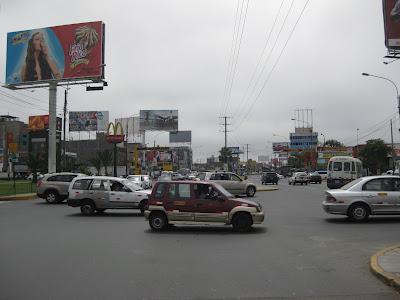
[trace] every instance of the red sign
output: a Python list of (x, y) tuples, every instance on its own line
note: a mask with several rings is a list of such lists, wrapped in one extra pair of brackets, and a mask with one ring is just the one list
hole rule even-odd
[(384, 17), (385, 31), (385, 41), (387, 49), (400, 49), (400, 0), (383, 0)]
[(106, 141), (109, 143), (111, 143), (115, 144), (120, 143), (124, 141), (124, 135), (106, 135)]

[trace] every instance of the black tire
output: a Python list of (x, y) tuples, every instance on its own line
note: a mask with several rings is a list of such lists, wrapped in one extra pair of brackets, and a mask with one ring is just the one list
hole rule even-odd
[(356, 203), (352, 205), (351, 205), (349, 209), (347, 214), (350, 219), (354, 221), (361, 222), (367, 220), (370, 214), (370, 210), (368, 206), (366, 204), (360, 203)]
[(91, 202), (85, 202), (80, 208), (82, 214), (88, 216), (90, 216), (94, 214), (96, 210), (95, 205)]
[(150, 214), (149, 219), (149, 224), (152, 230), (155, 231), (161, 231), (165, 230), (168, 226), (169, 225), (166, 217), (164, 213), (158, 212), (154, 212)]
[(254, 196), (256, 192), (256, 188), (254, 186), (251, 186), (247, 187), (246, 191), (246, 195), (249, 197), (254, 197)]
[(59, 196), (57, 192), (53, 190), (50, 190), (45, 193), (45, 198), (46, 202), (50, 204), (54, 204), (59, 202)]
[(100, 209), (99, 207), (97, 210), (96, 208), (96, 212), (99, 214), (103, 214), (106, 210), (105, 208)]
[(148, 200), (146, 199), (144, 200), (142, 200), (139, 204), (139, 208), (141, 216), (143, 216), (145, 211), (148, 207)]
[(231, 224), (232, 222), (233, 229), (237, 232), (247, 232), (250, 230), (253, 223), (252, 218), (248, 213), (243, 213), (239, 212), (234, 215)]

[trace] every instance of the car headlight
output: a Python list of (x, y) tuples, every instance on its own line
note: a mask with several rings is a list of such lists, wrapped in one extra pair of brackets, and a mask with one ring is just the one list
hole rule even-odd
[(256, 206), (257, 212), (262, 212), (262, 207), (260, 203), (259, 202), (257, 208)]

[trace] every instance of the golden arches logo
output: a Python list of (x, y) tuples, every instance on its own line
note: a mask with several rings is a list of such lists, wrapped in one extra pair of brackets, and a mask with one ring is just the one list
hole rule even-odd
[[(116, 123), (110, 122), (107, 129), (107, 133), (109, 136), (111, 127), (113, 130), (111, 134), (114, 135), (124, 135), (122, 124), (119, 122)], [(118, 128), (120, 129), (120, 133), (118, 133)]]

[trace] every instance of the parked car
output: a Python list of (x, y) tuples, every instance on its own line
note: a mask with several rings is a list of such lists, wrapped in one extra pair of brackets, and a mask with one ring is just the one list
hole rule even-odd
[[(31, 181), (33, 180), (33, 176), (34, 174), (32, 173), (28, 175), (26, 179)], [(44, 175), (40, 173), (36, 173), (37, 175), (37, 180), (39, 180), (43, 178), (44, 176)]]
[(262, 174), (261, 181), (262, 184), (268, 184), (266, 183), (276, 184), (277, 186), (279, 179), (277, 173), (273, 172), (266, 172)]
[(253, 224), (259, 224), (263, 222), (264, 216), (261, 205), (253, 201), (236, 198), (220, 185), (214, 182), (196, 181), (168, 181), (155, 183), (152, 194), (149, 197), (149, 204), (148, 208), (145, 212), (145, 217), (149, 222), (150, 227), (155, 231), (161, 231), (171, 224), (184, 224), (188, 225), (203, 224), (219, 224), (232, 225), (234, 230), (242, 232), (250, 229)]
[(127, 179), (103, 176), (88, 176), (84, 177), (78, 177), (73, 180), (69, 189), (69, 196), (67, 202), (69, 206), (76, 207), (80, 207), (82, 215), (92, 215), (96, 212), (101, 213), (108, 209), (139, 209), (142, 215), (143, 214), (148, 204), (148, 197), (152, 190), (145, 190), (135, 183)]
[(298, 183), (302, 185), (304, 184), (307, 185), (308, 183), (308, 177), (306, 173), (304, 172), (295, 172), (289, 179), (288, 181), (289, 185), (296, 185), (294, 184)]
[(364, 221), (371, 215), (400, 215), (400, 176), (376, 176), (362, 177), (353, 181), (338, 189), (326, 191), (326, 198), (322, 205), (326, 213), (333, 214), (346, 215), (351, 219), (355, 221)]
[(244, 176), (244, 180), (236, 174), (231, 172), (218, 171), (216, 172), (205, 172), (204, 176), (202, 175), (198, 177), (203, 180), (215, 182), (219, 184), (232, 194), (237, 195), (241, 195), (245, 194), (249, 197), (254, 197), (257, 190), (255, 184), (247, 180), (247, 176)]
[(280, 179), (284, 179), (286, 177), (282, 175), (277, 173), (278, 178)]
[(85, 174), (64, 172), (63, 173), (59, 173), (45, 174), (42, 179), (37, 182), (37, 196), (46, 200), (50, 204), (59, 203), (68, 198), (68, 191), (71, 181), (75, 178), (79, 176), (86, 176)]
[(322, 180), (322, 179), (321, 175), (317, 172), (313, 172), (308, 175), (308, 182), (311, 183), (317, 183), (321, 184)]
[(320, 175), (322, 180), (326, 180), (327, 178), (327, 171), (325, 170), (317, 170), (319, 171), (315, 171)]
[(152, 183), (150, 179), (149, 175), (128, 175), (126, 179), (130, 180), (142, 187), (144, 189), (148, 189), (152, 187)]

